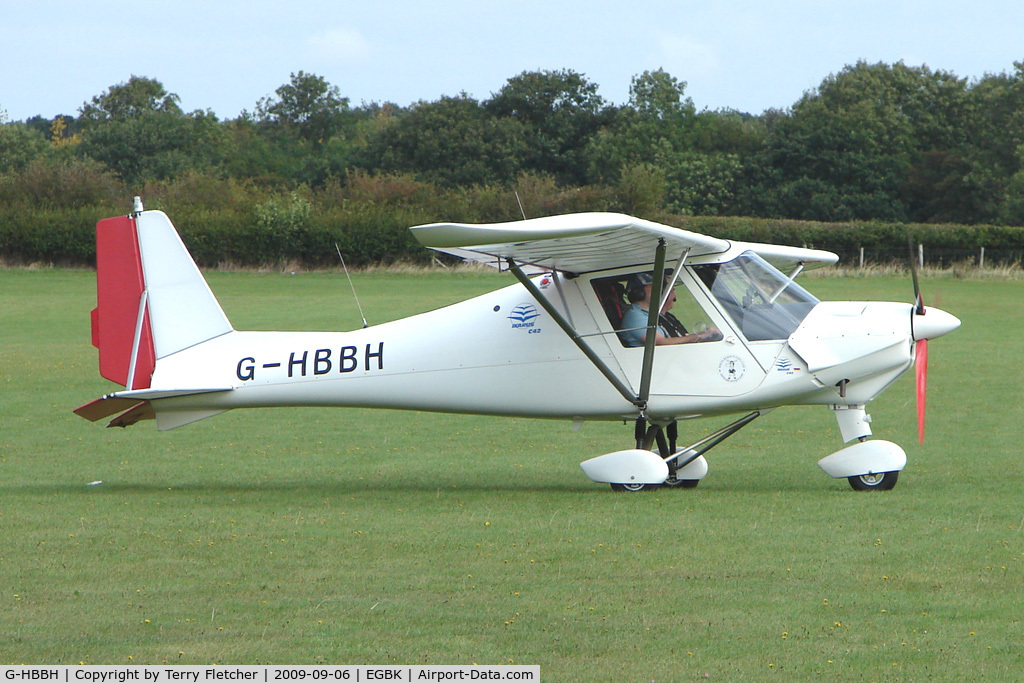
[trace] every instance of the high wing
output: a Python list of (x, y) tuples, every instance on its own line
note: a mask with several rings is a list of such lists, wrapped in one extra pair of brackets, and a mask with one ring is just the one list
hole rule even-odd
[(832, 252), (801, 247), (797, 247), (759, 243), (733, 242), (732, 247), (737, 252), (752, 251), (769, 263), (783, 272), (787, 272), (795, 266), (801, 265), (808, 270), (838, 263), (838, 255)]
[(651, 263), (658, 241), (664, 238), (669, 258), (676, 258), (689, 248), (691, 256), (721, 253), (729, 249), (729, 242), (621, 214), (609, 213), (580, 213), (505, 223), (472, 225), (468, 224), (440, 223), (413, 227), (412, 232), (424, 246), (461, 257), (484, 262), (507, 258), (545, 268), (574, 273), (581, 273)]
[(808, 268), (835, 263), (839, 257), (829, 252), (792, 247), (744, 243), (737, 243), (617, 213), (580, 213), (493, 224), (438, 223), (413, 227), (413, 233), (423, 246), (471, 261), (500, 265), (502, 260), (510, 258), (520, 263), (576, 274), (652, 263), (656, 247), (661, 240), (665, 241), (667, 260), (672, 261), (688, 251), (688, 258), (724, 255), (731, 251), (750, 250), (757, 252), (778, 267), (802, 263)]

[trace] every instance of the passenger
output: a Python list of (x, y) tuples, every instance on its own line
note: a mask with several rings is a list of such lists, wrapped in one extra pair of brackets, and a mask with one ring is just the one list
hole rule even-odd
[[(633, 275), (627, 283), (627, 297), (631, 305), (624, 314), (619, 335), (625, 345), (632, 347), (643, 346), (646, 340), (652, 289), (653, 278), (651, 273), (644, 272)], [(676, 297), (673, 286), (660, 312), (655, 345), (672, 345), (721, 340), (724, 335), (716, 328), (710, 327), (698, 333), (688, 333), (685, 328), (669, 311), (675, 303)]]

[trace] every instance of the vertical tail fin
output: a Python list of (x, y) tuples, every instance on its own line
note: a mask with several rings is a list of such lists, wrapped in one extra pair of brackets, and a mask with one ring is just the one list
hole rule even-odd
[(231, 331), (231, 326), (217, 301), (167, 216), (159, 211), (146, 211), (134, 215), (102, 220), (97, 225), (97, 307), (92, 313), (93, 342), (99, 349), (101, 375), (131, 389), (148, 388), (156, 362), (162, 358)]

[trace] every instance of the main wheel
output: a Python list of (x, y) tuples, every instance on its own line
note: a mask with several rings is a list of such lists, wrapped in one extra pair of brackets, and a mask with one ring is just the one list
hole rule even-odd
[(651, 488), (655, 485), (648, 485), (641, 483), (618, 484), (612, 483), (611, 487), (613, 491), (622, 492), (640, 492)]
[(899, 471), (886, 472), (847, 477), (852, 488), (857, 491), (869, 491), (892, 490), (898, 481)]
[(701, 481), (698, 479), (676, 479), (671, 477), (665, 481), (663, 485), (672, 488), (696, 488)]

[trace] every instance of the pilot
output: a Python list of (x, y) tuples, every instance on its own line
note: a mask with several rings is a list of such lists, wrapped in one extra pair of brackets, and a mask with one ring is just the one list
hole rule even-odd
[[(632, 275), (627, 283), (626, 293), (631, 305), (623, 317), (619, 335), (625, 345), (632, 347), (644, 346), (646, 339), (652, 289), (653, 277), (649, 271)], [(675, 303), (676, 297), (673, 286), (662, 308), (659, 317), (655, 345), (671, 345), (720, 340), (724, 336), (715, 327), (710, 327), (698, 333), (688, 333), (686, 329), (669, 311)]]

